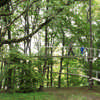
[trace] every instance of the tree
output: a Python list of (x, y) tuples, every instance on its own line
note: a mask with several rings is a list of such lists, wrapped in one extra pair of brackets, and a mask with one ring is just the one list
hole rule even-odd
[(0, 3), (0, 7), (2, 7), (10, 2), (10, 0), (1, 0)]

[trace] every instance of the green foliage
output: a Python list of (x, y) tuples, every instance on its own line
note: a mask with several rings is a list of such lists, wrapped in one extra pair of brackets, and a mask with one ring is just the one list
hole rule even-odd
[(16, 84), (15, 89), (18, 85), (19, 87), (19, 91), (22, 92), (28, 92), (32, 91), (36, 89), (36, 83), (40, 81), (41, 77), (40, 78), (41, 74), (39, 72), (34, 69), (35, 68), (37, 68), (37, 66), (34, 62), (33, 64), (31, 57), (29, 57), (26, 55), (25, 55), (19, 51), (17, 51), (17, 50), (13, 48), (9, 53), (9, 55), (7, 59), (8, 59), (8, 64), (10, 64), (10, 67), (9, 65), (6, 71), (5, 69), (6, 73), (5, 72), (6, 76), (5, 76), (6, 78), (10, 76), (7, 74), (10, 69), (12, 70), (16, 70), (16, 73), (13, 74), (12, 72), (12, 78), (10, 79), (14, 80), (13, 79), (19, 84)]
[[(37, 1), (32, 4), (32, 2), (34, 1), (32, 0), (27, 0), (23, 2), (12, 0), (11, 4), (10, 5), (10, 9), (8, 12), (7, 7), (8, 5), (2, 8), (0, 8), (0, 12), (4, 12), (4, 14), (8, 14), (9, 12), (13, 12), (10, 16), (6, 15), (2, 17), (1, 16), (0, 23), (1, 21), (0, 34), (0, 42), (4, 42), (4, 41), (8, 40), (8, 45), (3, 45), (0, 49), (0, 61), (1, 59), (0, 66), (0, 81), (3, 85), (4, 87), (8, 86), (6, 87), (12, 86), (10, 87), (13, 91), (14, 89), (21, 92), (29, 92), (35, 90), (41, 85), (42, 85), (42, 81), (50, 81), (51, 75), (50, 77), (51, 70), (49, 66), (49, 80), (47, 80), (47, 71), (46, 69), (46, 73), (43, 77), (43, 70), (44, 66), (53, 64), (52, 65), (53, 69), (53, 71), (58, 72), (59, 72), (60, 66), (60, 62), (59, 58), (36, 58), (33, 56), (45, 56), (46, 52), (45, 49), (46, 51), (45, 43), (43, 44), (40, 42), (50, 42), (46, 44), (49, 45), (56, 46), (56, 48), (52, 48), (47, 48), (47, 56), (55, 55), (53, 54), (59, 55), (59, 53), (63, 52), (62, 48), (60, 48), (61, 43), (65, 46), (68, 46), (72, 40), (74, 42), (75, 46), (80, 46), (89, 47), (90, 39), (90, 26), (89, 19), (87, 19), (89, 13), (88, 8), (89, 6), (88, 1), (63, 0), (37, 0)], [(64, 58), (63, 63), (63, 67), (69, 67), (69, 73), (78, 74), (82, 74), (87, 75), (87, 72), (84, 70), (79, 70), (79, 68), (84, 69), (89, 69), (88, 64), (88, 62), (84, 60), (79, 58), (73, 59), (68, 59)], [(98, 6), (94, 7), (93, 5), (92, 10), (93, 28), (93, 33), (95, 33), (94, 37), (92, 38), (96, 41), (93, 41), (93, 47), (98, 48), (100, 48), (100, 25), (99, 21), (96, 20), (100, 19), (99, 15), (96, 11), (100, 12), (99, 11), (99, 7)], [(87, 79), (82, 77), (69, 75), (69, 80), (70, 86), (80, 86), (87, 85)], [(58, 84), (58, 80), (59, 74), (55, 73), (52, 74), (53, 83), (57, 88)], [(65, 74), (66, 75), (61, 75), (61, 86), (67, 87), (67, 83), (66, 81), (67, 75)], [(100, 67), (100, 61), (98, 58), (93, 64), (93, 69), (98, 70), (100, 70), (99, 65)], [(49, 19), (53, 19), (47, 24), (41, 24), (43, 23)], [(79, 49), (77, 49), (73, 51), (75, 51), (75, 55), (79, 55)], [(12, 42), (17, 40), (18, 39), (20, 40), (17, 42), (24, 41), (21, 43), (14, 43)], [(66, 68), (62, 68), (64, 73), (66, 74), (67, 70)], [(99, 1), (97, 3), (93, 0), (92, 5), (96, 4), (97, 5)], [(14, 40), (10, 43), (11, 39), (7, 39), (9, 36), (12, 40), (14, 37)], [(65, 50), (65, 55), (67, 55), (68, 50)], [(47, 34), (47, 41), (45, 40), (46, 36), (46, 32)], [(28, 40), (27, 38), (30, 34), (30, 38)], [(32, 44), (33, 48), (30, 48)], [(35, 53), (33, 49), (37, 50), (35, 51)], [(52, 55), (51, 53), (51, 49), (52, 49)], [(47, 64), (45, 65), (45, 60)], [(31, 37), (34, 36), (34, 39)], [(25, 40), (22, 39), (25, 37)], [(31, 3), (31, 7), (29, 7), (30, 5)], [(8, 20), (11, 19), (11, 21)], [(92, 75), (95, 76), (95, 74)], [(65, 4), (70, 4), (68, 5)], [(63, 36), (64, 33), (64, 38)], [(76, 69), (73, 68), (78, 68)]]

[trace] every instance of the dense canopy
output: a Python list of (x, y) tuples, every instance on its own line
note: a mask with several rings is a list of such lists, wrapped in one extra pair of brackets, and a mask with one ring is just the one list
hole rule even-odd
[(29, 92), (35, 89), (43, 87), (60, 87), (81, 86), (85, 86), (89, 85), (92, 89), (93, 81), (95, 85), (99, 84), (100, 72), (100, 67), (99, 69), (100, 61), (100, 27), (99, 4), (100, 4), (99, 0), (0, 0), (0, 89), (10, 91), (14, 91)]

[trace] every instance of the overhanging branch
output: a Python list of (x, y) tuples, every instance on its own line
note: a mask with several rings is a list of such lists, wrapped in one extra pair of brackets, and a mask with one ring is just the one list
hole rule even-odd
[[(30, 34), (21, 38), (17, 39), (8, 40), (4, 40), (0, 43), (0, 47), (4, 44), (17, 43), (24, 41), (30, 38), (41, 29), (55, 18), (53, 15), (51, 18), (50, 18), (45, 22), (40, 25), (39, 26), (37, 29)], [(56, 15), (57, 15), (61, 12), (62, 12), (64, 8), (62, 8), (58, 10)], [(71, 4), (71, 2), (69, 2), (66, 4), (67, 6)], [(11, 23), (7, 26), (9, 26), (13, 23)], [(79, 0), (73, 0), (76, 1), (81, 1)], [(83, 1), (88, 1), (86, 0), (80, 0)], [(24, 13), (23, 11), (22, 16)], [(17, 18), (18, 19), (20, 16)], [(38, 1), (40, 0), (36, 0)], [(14, 24), (14, 21), (13, 22)]]
[(41, 29), (42, 29), (42, 27), (48, 24), (54, 17), (53, 17), (49, 19), (44, 23), (43, 23), (40, 25), (39, 26), (37, 29), (30, 34), (26, 36), (22, 37), (24, 38), (17, 39), (7, 40), (3, 40), (0, 44), (1, 47), (3, 44), (18, 43), (24, 41), (30, 38), (31, 37)]
[(9, 27), (18, 19), (23, 15), (25, 14), (27, 10), (28, 10), (32, 7), (33, 3), (37, 2), (38, 1), (40, 0), (36, 0), (32, 2), (28, 8), (23, 11), (20, 15), (16, 17), (13, 21), (6, 25), (6, 27), (4, 27), (5, 32), (2, 32), (2, 33), (1, 37), (5, 36), (6, 32), (8, 28)]
[[(0, 13), (0, 16), (9, 16), (13, 14), (17, 7), (17, 6), (23, 2), (25, 1), (21, 0), (20, 2), (16, 4), (16, 6), (11, 12), (7, 13)], [(17, 0), (17, 1), (18, 1), (19, 0)]]

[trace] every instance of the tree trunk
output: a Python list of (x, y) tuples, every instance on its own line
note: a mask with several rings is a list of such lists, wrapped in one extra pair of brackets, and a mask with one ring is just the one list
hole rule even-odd
[(69, 73), (68, 75), (69, 69), (68, 68), (69, 62), (67, 62), (67, 87), (69, 87)]
[[(47, 28), (46, 26), (45, 31), (45, 60), (43, 70), (43, 77), (45, 77), (46, 68), (47, 64), (47, 45), (48, 39), (47, 34), (48, 36)], [(42, 87), (45, 87), (43, 85), (45, 84), (43, 83), (42, 82)]]
[[(47, 64), (47, 52), (48, 48), (47, 50), (48, 37), (48, 26), (46, 26), (45, 29), (45, 63), (43, 69), (43, 77), (45, 77), (46, 68)], [(46, 8), (47, 12), (48, 10), (48, 5)], [(46, 0), (47, 4), (49, 1), (50, 0)], [(45, 83), (42, 83), (42, 88), (44, 84)], [(48, 16), (46, 19), (47, 22), (48, 18)]]
[[(53, 58), (51, 58), (51, 72), (50, 76), (51, 80), (51, 86), (52, 88), (53, 79), (52, 75), (53, 67)], [(53, 38), (52, 35), (53, 37), (53, 32), (51, 35), (51, 43), (53, 47), (53, 40), (52, 42)], [(51, 47), (51, 57), (53, 52), (52, 48)]]
[[(29, 66), (27, 67), (29, 67), (28, 70), (27, 70), (23, 68), (22, 69), (22, 77), (23, 75), (21, 84), (22, 86), (24, 83), (24, 87), (22, 87), (23, 91), (23, 92), (27, 92), (32, 91), (32, 86), (33, 88), (32, 84), (32, 80), (33, 82), (34, 80), (33, 81), (31, 77), (30, 78), (25, 78), (26, 77), (28, 77), (29, 74), (30, 76), (31, 72), (31, 61), (28, 61), (28, 63), (25, 59), (24, 64), (27, 64), (27, 62)], [(28, 54), (31, 55), (31, 38), (27, 39), (27, 41), (24, 41), (24, 54)], [(28, 17), (29, 19), (28, 15), (28, 11), (26, 11), (25, 20), (25, 35), (29, 35), (29, 20)], [(27, 6), (28, 8), (28, 3)], [(26, 79), (23, 79), (24, 76), (24, 78)], [(28, 53), (28, 51), (29, 51), (29, 52)], [(28, 84), (28, 85), (27, 86), (27, 84)]]
[[(2, 52), (1, 45), (0, 47), (0, 58), (2, 58), (1, 53)], [(1, 38), (2, 40), (1, 33), (1, 27), (0, 30), (0, 44), (1, 42)], [(1, 74), (2, 72), (3, 62), (1, 62)], [(2, 86), (2, 79), (0, 82), (0, 90)], [(0, 18), (1, 20), (1, 16)]]
[[(60, 68), (58, 81), (58, 88), (62, 87), (61, 86), (61, 78), (62, 66), (63, 58), (61, 58), (60, 64)], [(63, 29), (61, 29), (61, 31), (63, 34), (62, 42), (62, 46), (64, 47), (65, 43), (65, 32), (64, 34)], [(63, 47), (62, 49), (62, 56), (64, 56), (64, 48)]]
[(90, 20), (89, 18), (90, 26), (90, 50), (89, 54), (90, 58), (88, 59), (89, 63), (89, 89), (92, 89), (93, 84), (93, 80), (91, 79), (92, 77), (92, 71), (93, 63), (92, 65), (93, 57), (92, 59), (93, 55), (92, 53), (93, 53), (91, 48), (93, 48), (93, 43), (92, 38), (93, 40), (92, 33), (92, 22), (91, 9), (91, 0), (89, 0), (89, 12)]
[[(12, 77), (12, 73), (13, 69), (9, 69), (8, 67), (8, 72), (7, 85), (7, 90), (13, 89)], [(8, 39), (11, 40), (11, 27), (8, 27)], [(10, 13), (10, 6), (8, 2), (7, 9)], [(9, 50), (13, 49), (12, 48), (12, 44), (10, 42), (9, 46)], [(12, 22), (11, 21), (11, 16), (9, 16), (8, 23)], [(8, 66), (9, 68), (11, 64), (9, 62)], [(10, 56), (11, 56), (11, 55), (10, 54)]]
[[(48, 61), (48, 65), (47, 68), (48, 66), (47, 71), (47, 88), (49, 85), (49, 63)], [(49, 56), (49, 50), (48, 48), (48, 53), (47, 53)], [(48, 47), (49, 45), (49, 39), (48, 41)], [(48, 40), (49, 38), (49, 33), (48, 35)]]
[(61, 86), (61, 76), (62, 68), (62, 64), (63, 58), (61, 58), (60, 63), (60, 68), (58, 81), (58, 88), (62, 87)]

